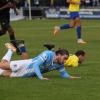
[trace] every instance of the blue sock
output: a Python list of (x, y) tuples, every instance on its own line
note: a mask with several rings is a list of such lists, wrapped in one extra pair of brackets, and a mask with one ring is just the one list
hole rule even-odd
[(79, 26), (76, 28), (77, 34), (77, 38), (80, 39), (81, 37), (81, 26)]
[(66, 29), (71, 28), (69, 24), (65, 24), (61, 26), (60, 25), (60, 29)]
[(20, 52), (22, 53), (26, 52), (26, 50), (25, 46), (20, 46), (22, 47), (19, 47)]

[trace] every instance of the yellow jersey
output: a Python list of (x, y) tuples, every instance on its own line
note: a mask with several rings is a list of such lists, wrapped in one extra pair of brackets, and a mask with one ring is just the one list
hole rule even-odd
[(66, 67), (78, 67), (78, 63), (79, 59), (76, 55), (70, 55), (68, 59), (66, 61), (64, 65)]
[[(69, 6), (68, 10), (71, 12), (79, 12), (80, 8), (80, 5), (78, 4), (74, 4), (70, 3)], [(70, 0), (75, 3), (80, 3), (82, 1), (78, 0)]]

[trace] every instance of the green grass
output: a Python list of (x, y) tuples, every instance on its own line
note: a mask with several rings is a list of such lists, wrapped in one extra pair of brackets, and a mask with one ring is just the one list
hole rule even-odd
[[(70, 74), (74, 75), (78, 75), (82, 77), (81, 79), (72, 80), (64, 79), (63, 79), (59, 77), (59, 73), (56, 71), (54, 71), (44, 75), (46, 77), (50, 78), (50, 80), (48, 81), (43, 81), (39, 80), (36, 78), (10, 78), (0, 77), (0, 100), (99, 100), (100, 98), (100, 69), (100, 20), (82, 20), (83, 30), (82, 29), (83, 37), (87, 42), (88, 43), (85, 45), (80, 45), (76, 43), (76, 34), (74, 29), (67, 30), (61, 31), (57, 37), (53, 37), (52, 33), (54, 25), (60, 25), (66, 23), (68, 23), (68, 20), (64, 20), (62, 19), (60, 20), (44, 20), (20, 21), (12, 22), (12, 26), (14, 27), (16, 33), (16, 37), (19, 39), (23, 39), (25, 40), (27, 49), (30, 55), (30, 57), (34, 57), (35, 56), (42, 51), (46, 49), (41, 46), (45, 43), (54, 43), (56, 46), (56, 48), (60, 48), (59, 47), (67, 49), (72, 53), (79, 49), (82, 49), (86, 51), (86, 59), (84, 63), (78, 68), (69, 68), (67, 69)], [(9, 41), (8, 34), (5, 35), (0, 38), (0, 58), (2, 58), (2, 57), (6, 51), (6, 50), (3, 44)], [(20, 59), (20, 57), (15, 54), (14, 53), (13, 59)]]

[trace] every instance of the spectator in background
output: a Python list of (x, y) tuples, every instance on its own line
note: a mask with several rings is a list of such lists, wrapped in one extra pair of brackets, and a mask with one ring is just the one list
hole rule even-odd
[(95, 6), (100, 6), (100, 0), (92, 0), (92, 5)]
[(39, 6), (40, 3), (39, 0), (34, 0), (34, 4), (35, 6)]
[(90, 6), (90, 2), (91, 4), (90, 0), (85, 0), (85, 4), (87, 7)]

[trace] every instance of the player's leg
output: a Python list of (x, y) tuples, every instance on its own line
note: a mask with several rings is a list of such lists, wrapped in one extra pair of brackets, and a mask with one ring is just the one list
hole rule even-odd
[[(10, 18), (9, 18), (9, 15), (6, 16), (4, 16), (4, 18), (2, 18), (3, 20), (1, 21), (1, 27), (2, 27), (2, 35), (6, 33), (6, 31), (8, 31), (9, 35), (11, 41), (17, 41), (15, 37), (14, 31), (13, 28), (10, 26)], [(19, 49), (22, 48), (22, 47), (18, 47), (21, 44), (22, 44), (20, 41), (19, 43), (12, 42), (17, 49), (17, 52), (19, 54), (23, 53), (23, 55), (21, 55), (23, 59), (27, 59), (28, 58), (28, 55), (27, 52), (25, 51), (25, 49), (21, 49), (21, 51)], [(23, 46), (23, 48), (25, 48), (25, 46)], [(17, 44), (17, 45), (16, 44)], [(15, 45), (16, 45), (16, 46)], [(23, 51), (24, 50), (24, 51)]]
[(13, 28), (9, 25), (7, 31), (8, 29), (9, 36), (11, 41), (12, 40), (16, 40), (15, 35)]
[(0, 17), (1, 28), (0, 33), (1, 37), (3, 35), (8, 31), (10, 39), (11, 40), (15, 40), (15, 37), (14, 32), (10, 25), (10, 14), (9, 13), (5, 15), (2, 15), (2, 17)]
[[(13, 28), (10, 26), (10, 20), (9, 15), (5, 16), (4, 17), (4, 18), (2, 22), (2, 27), (3, 33), (7, 33), (5, 32), (8, 31), (10, 39), (14, 45), (17, 49), (17, 54), (20, 54), (22, 58), (23, 59), (27, 59), (28, 57), (28, 52), (27, 54), (25, 46), (23, 42), (24, 41), (18, 41), (16, 40)], [(23, 46), (22, 47), (22, 45), (23, 45)]]
[(29, 69), (25, 67), (24, 67), (19, 70), (15, 72), (12, 72), (10, 76), (11, 77), (31, 77), (35, 75), (34, 69)]
[[(2, 61), (0, 63), (0, 69), (6, 70), (10, 70), (10, 62), (9, 62), (13, 53), (13, 49), (11, 49), (9, 48), (7, 52), (2, 59)], [(7, 43), (6, 46), (8, 46)]]
[(76, 18), (75, 19), (76, 28), (77, 36), (77, 43), (84, 44), (86, 43), (82, 38), (81, 34), (82, 35), (81, 31), (82, 33), (81, 28), (81, 21), (79, 17), (78, 17)]
[(26, 52), (24, 52), (21, 54), (21, 58), (24, 59), (28, 59), (29, 57), (28, 53)]
[(0, 69), (6, 70), (10, 70), (10, 62), (6, 61), (1, 61), (0, 64)]
[(16, 40), (14, 31), (10, 24), (10, 16), (9, 12), (6, 16), (6, 24), (7, 30), (9, 34), (10, 40)]
[[(11, 57), (13, 53), (13, 51), (9, 48), (5, 55), (4, 56), (1, 61), (3, 63), (5, 63), (11, 60)], [(4, 69), (0, 68), (0, 75), (1, 75), (6, 71)], [(8, 47), (9, 46), (6, 42), (5, 46)], [(14, 48), (14, 50), (15, 50), (15, 49)]]
[[(33, 76), (33, 70), (30, 69), (29, 70), (26, 67), (21, 67), (22, 65), (20, 66), (20, 63), (19, 62), (16, 63), (16, 61), (15, 62), (11, 62), (12, 67), (11, 68), (12, 68), (12, 70), (2, 70), (2, 69), (0, 69), (0, 74), (1, 76), (6, 76), (6, 77), (30, 77), (30, 76)], [(20, 66), (19, 68), (17, 68), (17, 63)], [(16, 65), (16, 68), (14, 67), (14, 65)], [(18, 63), (19, 63), (19, 64)], [(14, 68), (13, 67), (14, 67)], [(17, 69), (16, 69), (17, 68)]]
[[(11, 60), (11, 55), (12, 57), (13, 51), (10, 49), (9, 48), (6, 54), (5, 54), (1, 61), (2, 63), (6, 63)], [(2, 75), (5, 71), (5, 69), (0, 68), (0, 75)]]
[(8, 50), (4, 56), (3, 55), (2, 62), (6, 61), (10, 61), (14, 51), (15, 52), (16, 52), (16, 48), (10, 43), (5, 43), (5, 45)]
[(65, 24), (60, 26), (55, 26), (54, 30), (53, 34), (54, 32), (54, 36), (61, 30), (72, 28), (75, 26), (74, 15), (74, 13), (72, 12), (70, 12), (70, 19), (71, 19), (69, 24)]
[(6, 70), (10, 70), (10, 62), (13, 52), (16, 52), (16, 48), (14, 47), (12, 47), (14, 46), (9, 43), (6, 43), (5, 45), (8, 49), (8, 50), (2, 59), (0, 63), (0, 68)]
[[(26, 47), (25, 49), (24, 43), (23, 43), (19, 41), (20, 43), (20, 44), (18, 43), (17, 47), (19, 48), (21, 55), (22, 59), (28, 59), (28, 53), (26, 51)], [(9, 43), (6, 43), (5, 45), (9, 50), (9, 52), (4, 56), (6, 56), (10, 59), (11, 57), (11, 53), (12, 55), (14, 51), (15, 53), (17, 49), (16, 48), (13, 44)], [(21, 44), (21, 43), (22, 43), (23, 44)], [(7, 55), (7, 54), (8, 54), (9, 55)]]
[[(29, 77), (29, 76), (32, 76), (34, 72), (34, 68), (33, 67), (30, 67), (30, 64), (32, 62), (32, 59), (28, 59), (28, 60), (11, 61), (10, 65), (13, 66), (11, 67), (12, 68), (12, 73), (10, 77)], [(16, 65), (16, 68), (15, 65)], [(17, 68), (17, 69), (16, 69)], [(15, 71), (14, 71), (15, 70)]]
[[(15, 39), (15, 34), (14, 34), (14, 31), (12, 28), (9, 24), (10, 24), (10, 21), (9, 21), (9, 16), (7, 15), (7, 17), (4, 16), (4, 17), (2, 17), (2, 18), (0, 17), (0, 24), (1, 24), (1, 28), (2, 28), (2, 30), (0, 30), (0, 35), (2, 35), (5, 34), (7, 30), (9, 34), (9, 36), (11, 41), (18, 41)], [(19, 42), (19, 43), (14, 43), (17, 44), (15, 47), (17, 48), (17, 52), (18, 54), (21, 54), (22, 59), (27, 59), (28, 58), (28, 55), (26, 51), (26, 49), (25, 46), (19, 47), (19, 45), (22, 45), (22, 42)], [(1, 20), (2, 19), (2, 20)], [(24, 44), (24, 43), (23, 44)], [(17, 47), (18, 46), (18, 47)]]
[(60, 27), (61, 30), (66, 29), (72, 28), (76, 25), (75, 24), (74, 18), (73, 20), (71, 17), (70, 22), (69, 24), (65, 24), (61, 26)]
[(54, 36), (57, 35), (60, 30), (62, 30), (72, 28), (70, 25), (71, 24), (66, 24), (59, 26), (55, 26), (54, 29), (54, 33), (53, 31)]
[(29, 56), (26, 49), (25, 45), (23, 40), (15, 40), (10, 42), (17, 48), (17, 54), (21, 55), (21, 58), (24, 59), (28, 59), (29, 57)]
[[(7, 16), (8, 25), (7, 29), (9, 34), (10, 39), (14, 45), (17, 49), (17, 54), (20, 54), (23, 60), (24, 59), (28, 59), (28, 54), (25, 47), (24, 41), (18, 40), (16, 40), (13, 28), (10, 26), (10, 16)], [(15, 41), (15, 42), (14, 43), (14, 41)]]
[(27, 61), (23, 60), (19, 60), (15, 61), (9, 61), (11, 62), (6, 61), (2, 62), (4, 61), (0, 62), (0, 68), (6, 70), (12, 70), (10, 71), (15, 72), (21, 69), (26, 66), (27, 68), (27, 65), (32, 61), (30, 60)]
[(0, 75), (2, 76), (9, 77), (10, 77), (10, 76), (12, 72), (11, 70), (4, 70)]
[(6, 25), (5, 18), (2, 17), (4, 16), (0, 16), (0, 23), (1, 27), (0, 32), (0, 36), (1, 36), (5, 34), (6, 34), (7, 30)]
[(0, 68), (0, 75), (2, 75), (3, 74), (5, 70), (4, 70)]
[(54, 33), (53, 31), (55, 37), (56, 33), (57, 35), (60, 30), (62, 30), (72, 28), (75, 26), (75, 23), (73, 19), (71, 19), (69, 24), (65, 24), (60, 26), (55, 26), (54, 29)]
[(26, 49), (24, 41), (21, 42), (20, 40), (18, 44), (18, 48), (20, 52), (20, 54), (22, 59), (28, 59), (29, 57), (28, 53)]
[(13, 30), (11, 26), (10, 25), (10, 14), (9, 13), (7, 14), (5, 16), (5, 14), (1, 16), (0, 17), (1, 30), (0, 31), (0, 36), (4, 35), (7, 31), (8, 31), (10, 39), (11, 40), (15, 40), (15, 35)]
[[(9, 62), (10, 58), (11, 58), (12, 54), (15, 50), (15, 48), (13, 47), (14, 46), (8, 43), (5, 44), (7, 48), (9, 48), (8, 52), (7, 52), (0, 63), (0, 67), (1, 71), (0, 69), (1, 73), (1, 74), (5, 72), (8, 76), (7, 72), (3, 71), (6, 70), (16, 71), (20, 69), (21, 69), (22, 64), (23, 66), (24, 60), (23, 62), (21, 61), (13, 61)], [(9, 56), (10, 56), (10, 57), (9, 58)], [(25, 65), (26, 65), (26, 64), (25, 63)], [(3, 69), (3, 70), (2, 71), (2, 69)], [(10, 75), (10, 74), (9, 73), (9, 75)]]

